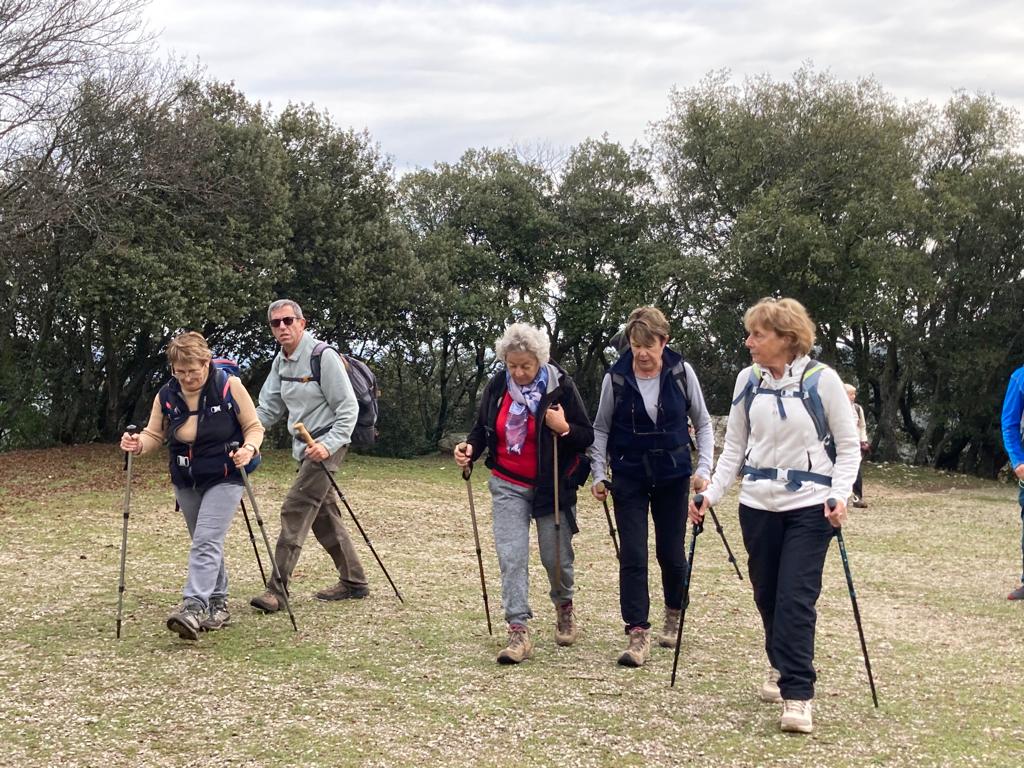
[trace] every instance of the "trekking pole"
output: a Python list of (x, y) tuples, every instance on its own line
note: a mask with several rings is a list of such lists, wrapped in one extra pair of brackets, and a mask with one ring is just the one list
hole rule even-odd
[(482, 591), (483, 600), (489, 635), (493, 635), (485, 578), (480, 541), (471, 482), (472, 464), (468, 464), (462, 471), (462, 476), (466, 483), (475, 544)]
[[(685, 574), (679, 624), (677, 632), (670, 686), (674, 688), (679, 657), (683, 627), (688, 606), (691, 580), (697, 536), (703, 531), (703, 522), (692, 524), (692, 531), (687, 568)], [(697, 494), (694, 498), (695, 505), (700, 508), (703, 498), (702, 494)]]
[[(728, 560), (733, 566), (739, 580), (744, 581), (735, 557), (726, 539), (723, 528), (721, 525), (713, 507), (709, 505), (708, 510), (710, 512), (713, 522), (727, 552)], [(700, 497), (703, 502), (703, 496), (699, 494), (694, 497), (696, 504), (696, 499)]]
[(556, 548), (555, 566), (556, 572), (556, 590), (559, 594), (562, 589), (561, 546), (561, 528), (558, 479), (559, 472), (558, 455), (558, 435), (552, 432), (553, 448), (553, 484), (554, 506), (554, 517)]
[[(124, 471), (126, 472), (126, 486), (123, 516), (122, 542), (120, 556), (120, 570), (118, 592), (118, 603), (116, 621), (116, 638), (120, 639), (123, 613), (123, 597), (125, 589), (125, 576), (126, 554), (130, 505), (133, 454), (129, 451), (125, 451)], [(132, 424), (127, 426), (126, 431), (130, 434), (135, 434), (139, 431), (136, 425)]]
[[(348, 511), (364, 540), (391, 586), (400, 602), (404, 604), (404, 600), (402, 596), (372, 544), (369, 538), (348, 502), (344, 494), (330, 471), (322, 462), (318, 462), (325, 473), (338, 496)], [(308, 446), (315, 445), (314, 440), (302, 422), (295, 424), (295, 430)]]
[[(609, 509), (606, 496), (602, 503), (606, 517), (610, 537), (611, 537), (617, 560), (621, 560), (620, 555), (619, 544), (617, 539), (616, 532)], [(603, 489), (608, 493), (612, 493), (612, 486), (610, 481), (606, 480), (602, 481)]]
[[(864, 634), (861, 617), (856, 596), (841, 526), (835, 526), (834, 531), (838, 543), (856, 624), (858, 632), (873, 701), (875, 708), (879, 707), (877, 695)], [(829, 510), (834, 510), (837, 504), (835, 498), (829, 498), (828, 503)]]
[[(277, 565), (270, 542), (265, 529), (264, 523), (259, 511), (252, 486), (249, 480), (248, 474), (243, 466), (239, 468), (246, 492), (249, 497), (257, 524), (264, 540), (272, 570), (272, 576), (282, 588), (281, 598), (287, 610), (294, 631), (298, 632), (296, 622), (288, 597), (288, 589)], [(234, 453), (240, 446), (236, 440), (227, 445), (229, 453)]]
[(248, 532), (249, 539), (252, 545), (262, 580), (266, 589), (267, 582), (263, 565), (260, 557), (252, 528), (245, 504), (244, 499), (240, 500), (241, 507)]

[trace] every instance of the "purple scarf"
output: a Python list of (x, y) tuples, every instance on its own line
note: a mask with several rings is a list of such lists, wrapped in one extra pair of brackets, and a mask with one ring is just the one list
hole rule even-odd
[(547, 389), (548, 377), (547, 366), (541, 366), (535, 379), (528, 385), (521, 387), (515, 382), (510, 373), (506, 372), (507, 388), (512, 401), (506, 422), (505, 431), (506, 446), (511, 454), (520, 455), (524, 446), (528, 430), (528, 419), (530, 415), (536, 415), (537, 409)]

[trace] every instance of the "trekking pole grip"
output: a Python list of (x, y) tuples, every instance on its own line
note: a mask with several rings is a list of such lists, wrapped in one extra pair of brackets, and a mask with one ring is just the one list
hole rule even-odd
[(309, 446), (313, 446), (315, 443), (314, 439), (309, 432), (303, 423), (301, 422), (295, 424), (295, 433)]
[[(140, 431), (138, 426), (134, 424), (129, 424), (126, 428), (126, 432), (131, 435), (135, 435)], [(124, 471), (127, 471), (128, 467), (129, 456), (129, 452), (125, 450)]]
[(462, 469), (462, 477), (465, 481), (469, 481), (473, 470), (471, 463)]
[[(828, 509), (831, 511), (835, 510), (838, 501), (834, 498), (828, 498), (827, 503)], [(834, 531), (837, 535), (841, 533), (842, 525), (838, 526), (834, 526)]]

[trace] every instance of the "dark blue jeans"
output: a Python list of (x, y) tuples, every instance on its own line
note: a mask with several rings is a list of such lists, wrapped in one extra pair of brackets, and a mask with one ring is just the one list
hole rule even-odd
[(657, 559), (660, 566), (665, 605), (675, 609), (681, 608), (682, 584), (686, 567), (684, 540), (690, 476), (654, 485), (645, 479), (634, 479), (619, 475), (614, 478), (613, 502), (620, 539), (620, 563), (619, 567), (620, 609), (627, 632), (634, 627), (649, 628), (650, 602), (648, 584), (648, 509), (654, 523)]
[(813, 666), (817, 600), (821, 592), (823, 566), (833, 534), (833, 528), (825, 517), (822, 504), (785, 512), (764, 511), (740, 504), (739, 517), (745, 546), (748, 553), (748, 572), (753, 588), (755, 603), (760, 613), (765, 631), (765, 647), (770, 664), (781, 672), (779, 687), (784, 699), (807, 700), (813, 698), (816, 674)]

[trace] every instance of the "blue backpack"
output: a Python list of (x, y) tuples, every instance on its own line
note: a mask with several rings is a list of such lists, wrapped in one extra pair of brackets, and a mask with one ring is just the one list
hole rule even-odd
[[(785, 401), (795, 399), (800, 401), (814, 424), (818, 440), (822, 442), (829, 459), (834, 463), (836, 458), (836, 448), (818, 388), (821, 374), (828, 366), (811, 358), (800, 377), (798, 391), (784, 391), (761, 386), (762, 371), (757, 364), (753, 365), (746, 386), (733, 401), (733, 406), (743, 402), (747, 418), (749, 438), (751, 404), (757, 393), (777, 397), (780, 418), (786, 420)], [(789, 470), (787, 476), (788, 481), (786, 488), (791, 491), (797, 491), (804, 481), (811, 481), (831, 487), (831, 477), (808, 471)], [(740, 473), (758, 479), (777, 479), (778, 469), (758, 469), (745, 464)]]

